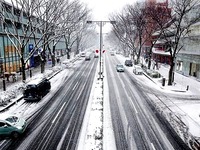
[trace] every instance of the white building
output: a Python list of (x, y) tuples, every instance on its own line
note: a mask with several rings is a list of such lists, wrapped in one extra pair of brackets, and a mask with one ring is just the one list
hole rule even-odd
[(200, 22), (195, 24), (190, 28), (190, 34), (189, 32), (188, 36), (183, 39), (182, 38), (183, 46), (182, 50), (178, 53), (177, 58), (177, 65), (176, 70), (182, 72), (182, 74), (196, 77), (196, 78), (200, 79)]

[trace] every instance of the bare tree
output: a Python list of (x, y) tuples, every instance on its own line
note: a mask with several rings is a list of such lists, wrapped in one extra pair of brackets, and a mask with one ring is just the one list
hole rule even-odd
[(168, 52), (169, 50), (171, 60), (169, 72), (169, 76), (168, 85), (172, 85), (172, 84), (174, 81), (174, 70), (176, 61), (176, 57), (177, 55), (181, 50), (183, 46), (182, 40), (187, 36), (190, 30), (190, 27), (194, 24), (200, 21), (200, 12), (198, 11), (200, 6), (200, 4), (199, 0), (171, 0), (172, 13), (171, 18), (170, 26), (164, 30), (163, 29), (162, 35), (163, 37), (161, 38), (165, 39), (168, 47)]
[(148, 43), (149, 41), (150, 43), (150, 48), (147, 50), (146, 50), (148, 62), (148, 69), (150, 69), (152, 56), (152, 50), (156, 43), (158, 41), (162, 34), (163, 30), (167, 27), (168, 27), (168, 24), (166, 24), (170, 21), (171, 15), (171, 9), (167, 7), (169, 6), (167, 5), (163, 5), (162, 3), (160, 4), (149, 2), (148, 4), (147, 2), (144, 9), (146, 21), (146, 30), (145, 35)]
[[(135, 42), (134, 42), (136, 38), (136, 34), (132, 34), (130, 33), (134, 33), (135, 29), (134, 28), (130, 23), (127, 18), (128, 18), (127, 13), (122, 13), (120, 14), (116, 14), (111, 16), (110, 19), (111, 20), (115, 20), (116, 22), (116, 23), (111, 25), (113, 25), (113, 34), (114, 32), (117, 38), (118, 38), (122, 45), (124, 45), (123, 48), (126, 44), (126, 47), (129, 47), (131, 49), (131, 53), (133, 56), (134, 59), (134, 53), (136, 49)], [(124, 50), (126, 53), (125, 47)]]
[(111, 46), (112, 44), (114, 48), (115, 49), (120, 52), (121, 52), (124, 50), (121, 48), (123, 44), (122, 43), (116, 36), (113, 30), (110, 31), (112, 32), (109, 32), (107, 37), (106, 38), (107, 42), (108, 40), (110, 44), (111, 42)]
[(134, 5), (128, 5), (123, 9), (123, 13), (120, 13), (122, 14), (116, 16), (116, 15), (111, 18), (112, 20), (116, 20), (117, 24), (113, 24), (114, 33), (115, 31), (117, 37), (124, 43), (126, 43), (128, 47), (132, 50), (132, 52), (133, 60), (136, 55), (136, 59), (135, 62), (139, 64), (142, 47), (144, 44), (146, 40), (145, 32), (146, 30), (146, 20), (144, 11), (144, 7), (143, 3), (137, 3)]
[[(60, 0), (33, 0), (29, 1), (23, 0), (11, 0), (11, 2), (8, 6), (6, 2), (2, 6), (3, 12), (2, 10), (1, 16), (3, 23), (4, 27), (4, 31), (11, 42), (15, 50), (20, 57), (21, 65), (20, 65), (22, 73), (23, 80), (26, 80), (25, 70), (29, 61), (36, 52), (40, 56), (41, 62), (41, 72), (43, 73), (45, 70), (46, 55), (49, 54), (53, 62), (52, 65), (56, 64), (55, 63), (55, 47), (58, 42), (65, 39), (66, 46), (68, 51), (68, 57), (71, 47), (77, 39), (76, 33), (77, 34), (81, 35), (80, 32), (84, 27), (84, 20), (88, 14), (88, 9), (82, 4), (77, 0), (76, 1)], [(32, 43), (30, 51), (25, 50), (29, 47), (30, 43)]]
[[(157, 5), (150, 5), (143, 7), (144, 5), (139, 4), (133, 5), (128, 5), (124, 11), (124, 12), (119, 15), (114, 15), (110, 18), (117, 21), (117, 24), (114, 24), (113, 27), (115, 33), (118, 38), (129, 46), (131, 45), (133, 51), (136, 55), (138, 61), (141, 53), (141, 49), (145, 42), (149, 40), (151, 41), (150, 56), (151, 56), (152, 49), (158, 39), (160, 38), (165, 40), (167, 44), (166, 47), (170, 54), (171, 61), (170, 65), (168, 85), (172, 85), (174, 78), (174, 70), (176, 58), (177, 55), (183, 46), (181, 41), (188, 35), (191, 26), (196, 23), (200, 21), (200, 13), (198, 10), (200, 3), (198, 0), (171, 0), (171, 8), (168, 8), (168, 6), (157, 7)], [(158, 33), (156, 39), (151, 35), (156, 32)], [(150, 62), (149, 65), (150, 68)]]
[[(41, 48), (40, 54), (41, 62), (41, 72), (42, 74), (45, 70), (46, 54), (47, 52), (48, 54), (48, 57), (51, 57), (52, 62), (52, 66), (56, 65), (55, 64), (55, 43), (57, 43), (60, 41), (57, 39), (61, 39), (62, 37), (62, 32), (59, 32), (60, 28), (59, 29), (60, 21), (59, 23), (60, 14), (61, 16), (64, 12), (64, 8), (69, 9), (64, 6), (68, 3), (68, 1), (62, 0), (47, 0), (45, 1), (41, 1), (43, 2), (40, 8), (39, 6), (36, 12), (37, 19), (41, 20), (42, 23), (39, 26), (40, 33), (42, 33), (41, 40), (39, 42), (35, 40), (35, 45), (38, 47), (36, 48)], [(34, 31), (34, 39), (36, 39), (36, 35)], [(32, 26), (38, 26), (36, 25), (38, 24), (34, 25)]]
[[(33, 1), (20, 0), (18, 1), (11, 0), (11, 4), (7, 4), (5, 1), (2, 6), (3, 10), (1, 14), (3, 22), (4, 27), (4, 31), (9, 39), (20, 58), (22, 75), (23, 80), (26, 80), (26, 75), (25, 73), (26, 65), (30, 59), (37, 50), (43, 46), (47, 44), (52, 40), (55, 38), (53, 37), (47, 41), (44, 41), (45, 37), (52, 33), (52, 30), (55, 25), (55, 19), (59, 16), (58, 14), (60, 13), (59, 9), (63, 1), (61, 0), (59, 2), (54, 0), (48, 1), (41, 0)], [(44, 58), (45, 51), (38, 51), (39, 56), (43, 62)], [(31, 51), (27, 51), (26, 49), (29, 45), (31, 41), (32, 42), (32, 46)], [(52, 13), (51, 14), (51, 15), (47, 17), (47, 10)]]
[(142, 47), (145, 43), (146, 41), (149, 37), (144, 35), (146, 35), (146, 25), (147, 25), (145, 13), (144, 8), (144, 4), (142, 3), (137, 3), (134, 5), (128, 5), (127, 7), (128, 13), (130, 17), (128, 18), (131, 23), (134, 27), (136, 32), (131, 34), (136, 34), (136, 38), (137, 37), (135, 41), (136, 49), (135, 53), (137, 58), (136, 59), (136, 63), (138, 63), (140, 62), (140, 58), (142, 49)]
[(62, 15), (63, 25), (62, 23), (62, 28), (64, 31), (63, 38), (64, 36), (67, 52), (67, 56), (68, 60), (70, 58), (70, 54), (72, 47), (77, 40), (77, 39), (80, 40), (82, 33), (81, 33), (86, 27), (86, 23), (85, 19), (88, 17), (89, 13), (89, 11), (86, 6), (85, 6), (77, 0), (76, 1), (72, 1), (70, 4), (70, 8), (68, 9), (64, 9), (66, 10), (64, 14)]

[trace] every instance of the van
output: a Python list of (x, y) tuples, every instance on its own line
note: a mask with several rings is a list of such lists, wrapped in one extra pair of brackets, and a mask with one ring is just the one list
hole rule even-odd
[(40, 79), (34, 80), (30, 82), (26, 85), (25, 91), (24, 89), (23, 94), (24, 100), (28, 101), (32, 101), (41, 100), (43, 96), (47, 94), (50, 91), (51, 87), (50, 81), (46, 78), (44, 78)]

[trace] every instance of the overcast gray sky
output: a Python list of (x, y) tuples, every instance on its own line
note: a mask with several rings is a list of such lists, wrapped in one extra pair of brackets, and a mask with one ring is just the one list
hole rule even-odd
[(104, 20), (108, 20), (108, 18), (109, 14), (113, 12), (117, 12), (121, 10), (126, 4), (132, 4), (137, 0), (80, 0), (83, 2), (87, 4), (90, 9), (92, 9), (92, 11), (93, 19), (96, 20), (100, 21)]
[[(109, 14), (111, 13), (120, 12), (125, 5), (128, 4), (134, 4), (136, 0), (79, 0), (88, 5), (89, 9), (93, 10), (92, 11), (92, 16), (94, 21), (105, 21), (109, 20)], [(108, 22), (103, 28), (103, 32), (109, 32), (111, 26)], [(98, 28), (97, 30), (99, 30)]]

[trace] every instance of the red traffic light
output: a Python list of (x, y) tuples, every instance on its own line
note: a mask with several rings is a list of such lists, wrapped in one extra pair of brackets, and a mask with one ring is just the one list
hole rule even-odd
[(104, 54), (105, 50), (103, 50), (103, 52)]
[(97, 53), (100, 51), (98, 50), (94, 51)]

